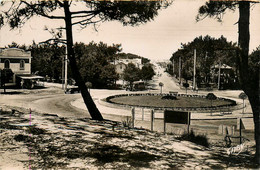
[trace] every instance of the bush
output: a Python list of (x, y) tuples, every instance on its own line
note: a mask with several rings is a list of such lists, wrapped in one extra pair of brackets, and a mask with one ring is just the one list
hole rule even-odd
[(125, 120), (122, 120), (123, 127), (125, 127), (130, 128), (132, 124), (132, 118), (129, 116), (127, 116)]
[(214, 93), (208, 93), (206, 97), (207, 99), (212, 100), (216, 100), (217, 98)]
[(167, 95), (165, 96), (164, 96), (160, 99), (165, 100), (177, 100), (177, 97), (175, 96)]
[(28, 129), (26, 131), (27, 133), (35, 135), (45, 134), (47, 131), (45, 129), (41, 129), (34, 126), (32, 126), (28, 127)]

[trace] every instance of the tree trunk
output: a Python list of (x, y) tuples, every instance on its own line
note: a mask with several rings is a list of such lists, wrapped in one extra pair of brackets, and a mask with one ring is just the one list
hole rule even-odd
[(248, 96), (250, 103), (252, 108), (254, 121), (255, 133), (255, 139), (256, 147), (255, 160), (258, 165), (260, 165), (260, 150), (259, 152), (260, 144), (260, 125), (259, 108), (259, 102), (260, 104), (259, 95), (259, 90), (258, 93), (256, 93), (252, 90)]
[(103, 120), (103, 118), (101, 114), (95, 104), (87, 89), (87, 88), (79, 72), (76, 62), (75, 54), (73, 49), (73, 45), (72, 26), (72, 22), (70, 8), (68, 3), (70, 2), (64, 0), (65, 23), (66, 25), (66, 30), (67, 48), (67, 52), (69, 61), (71, 68), (71, 72), (72, 70), (73, 77), (78, 85), (80, 90), (81, 90), (81, 94), (84, 101), (92, 119), (97, 120)]
[(4, 89), (4, 93), (5, 95), (6, 91), (5, 81), (3, 85)]
[(249, 99), (252, 108), (254, 120), (255, 130), (255, 137), (256, 147), (255, 160), (257, 164), (260, 164), (260, 150), (259, 152), (260, 144), (260, 127), (259, 106), (259, 70), (253, 70), (253, 71), (249, 73), (249, 72), (248, 63), (249, 42), (250, 38), (249, 30), (250, 10), (250, 2), (246, 1), (239, 1), (239, 20), (238, 24), (239, 36), (238, 42), (239, 44), (238, 67), (239, 73), (239, 77), (241, 84), (242, 88), (247, 95)]

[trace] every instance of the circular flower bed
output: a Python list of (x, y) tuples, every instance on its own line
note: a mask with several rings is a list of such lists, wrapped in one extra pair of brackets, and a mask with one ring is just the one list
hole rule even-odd
[(141, 107), (148, 108), (159, 109), (186, 110), (214, 110), (219, 109), (225, 107), (235, 106), (236, 102), (232, 100), (229, 99), (216, 97), (217, 98), (212, 99), (202, 95), (176, 94), (170, 94), (144, 93), (141, 93), (137, 94), (122, 94), (118, 95), (110, 96), (106, 98), (106, 102), (107, 102), (127, 107)]

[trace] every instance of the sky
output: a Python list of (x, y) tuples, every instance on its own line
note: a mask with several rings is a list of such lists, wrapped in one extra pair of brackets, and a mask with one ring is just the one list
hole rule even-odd
[[(109, 45), (116, 44), (122, 44), (122, 52), (136, 54), (140, 56), (159, 61), (164, 60), (169, 60), (172, 54), (180, 48), (181, 48), (181, 43), (186, 43), (191, 42), (195, 37), (208, 35), (217, 38), (218, 38), (222, 35), (227, 38), (228, 41), (237, 42), (238, 36), (238, 25), (234, 23), (238, 22), (238, 10), (226, 12), (221, 23), (216, 20), (209, 18), (207, 18), (199, 22), (195, 20), (199, 7), (205, 4), (206, 0), (174, 0), (172, 5), (165, 9), (160, 10), (158, 16), (152, 21), (135, 27), (129, 26), (122, 26), (122, 24), (116, 21), (100, 23), (97, 31), (91, 26), (90, 26), (83, 30), (75, 27), (73, 31), (74, 37), (74, 42), (83, 42), (87, 44), (92, 41), (99, 43), (101, 41)], [(54, 20), (50, 20), (40, 17), (35, 17), (27, 22), (21, 29), (11, 30), (6, 26), (0, 30), (0, 47), (4, 47), (13, 42), (13, 41), (19, 44), (24, 44), (28, 45), (32, 44), (33, 40), (37, 43), (52, 37), (47, 31), (44, 31), (44, 27), (55, 28), (64, 25), (63, 21)], [(260, 45), (260, 24), (259, 20), (260, 16), (260, 4), (256, 4), (251, 8), (250, 33), (250, 52)]]

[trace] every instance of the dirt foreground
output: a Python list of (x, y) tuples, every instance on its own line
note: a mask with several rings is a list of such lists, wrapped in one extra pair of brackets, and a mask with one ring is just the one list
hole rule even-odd
[(123, 126), (120, 122), (106, 121), (99, 122), (84, 118), (65, 118), (54, 115), (41, 114), (24, 109), (12, 107), (2, 107), (0, 117), (0, 170), (8, 169), (12, 170), (19, 169), (205, 169), (249, 169), (256, 168), (251, 161), (254, 148), (250, 147), (244, 152), (237, 155), (228, 155), (227, 150), (228, 148), (217, 146), (204, 147), (187, 141), (178, 140), (175, 135), (165, 135), (161, 133), (156, 133), (141, 129), (130, 129)]

